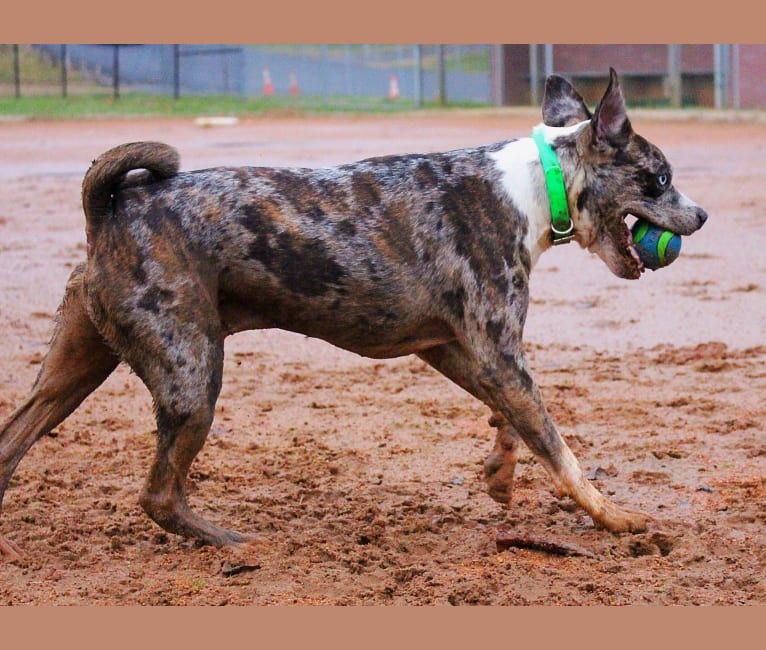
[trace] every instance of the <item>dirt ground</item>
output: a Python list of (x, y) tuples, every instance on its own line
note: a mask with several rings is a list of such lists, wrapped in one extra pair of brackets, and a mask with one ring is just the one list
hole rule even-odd
[[(766, 341), (765, 124), (665, 120), (634, 114), (635, 129), (661, 146), (675, 167), (675, 184), (709, 211), (709, 223), (685, 242), (681, 256), (672, 266), (632, 282), (616, 279), (599, 260), (573, 245), (546, 252), (534, 272), (526, 338), (531, 366), (552, 416), (590, 477), (619, 504), (649, 512), (658, 520), (646, 534), (616, 536), (599, 530), (569, 501), (555, 499), (543, 469), (527, 453), (519, 464), (514, 504), (505, 511), (485, 494), (481, 464), (494, 443), (486, 408), (413, 357), (384, 361), (368, 360), (308, 338), (280, 331), (246, 332), (227, 340), (224, 387), (209, 440), (191, 470), (191, 506), (216, 523), (260, 535), (260, 541), (242, 550), (205, 548), (163, 532), (145, 516), (136, 501), (153, 453), (155, 436), (149, 395), (138, 379), (121, 366), (74, 414), (26, 455), (11, 483), (0, 520), (0, 532), (24, 550), (23, 560), (0, 564), (0, 604), (753, 604), (766, 602)], [(115, 143), (159, 138), (180, 148), (183, 169), (229, 164), (324, 166), (385, 153), (440, 150), (487, 143), (526, 134), (539, 117), (522, 110), (440, 116), (261, 118), (226, 127), (202, 129), (189, 121), (120, 120), (60, 123), (0, 123), (0, 421), (22, 400), (35, 378), (68, 273), (86, 255), (78, 186), (90, 160)], [(538, 547), (497, 550), (498, 534), (533, 541)]]

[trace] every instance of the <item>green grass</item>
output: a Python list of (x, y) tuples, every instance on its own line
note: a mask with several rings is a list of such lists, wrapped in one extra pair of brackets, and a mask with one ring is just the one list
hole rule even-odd
[[(392, 113), (414, 110), (413, 101), (402, 99), (393, 101), (383, 98), (302, 96), (298, 97), (259, 97), (245, 98), (229, 96), (182, 97), (176, 100), (168, 96), (133, 93), (127, 93), (116, 99), (107, 94), (72, 95), (67, 98), (50, 95), (11, 97), (0, 97), (0, 116), (31, 119), (84, 119), (98, 117), (191, 117), (216, 115), (243, 116), (271, 113), (322, 113), (337, 112), (360, 113)], [(463, 108), (479, 106), (479, 104), (453, 103), (447, 108)], [(436, 108), (435, 102), (426, 102), (426, 108)]]

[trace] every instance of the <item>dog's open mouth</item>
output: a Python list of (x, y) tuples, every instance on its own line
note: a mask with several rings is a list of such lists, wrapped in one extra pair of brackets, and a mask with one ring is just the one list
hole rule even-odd
[(621, 221), (623, 227), (624, 237), (624, 249), (627, 254), (636, 265), (638, 274), (645, 272), (645, 267), (633, 243), (633, 236), (630, 227), (627, 222), (627, 218), (632, 215), (626, 213)]

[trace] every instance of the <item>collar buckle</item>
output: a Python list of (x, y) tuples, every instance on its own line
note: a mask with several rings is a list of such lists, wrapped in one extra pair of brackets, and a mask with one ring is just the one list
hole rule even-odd
[(570, 219), (568, 226), (565, 230), (558, 230), (554, 224), (551, 224), (552, 238), (552, 245), (558, 245), (565, 244), (573, 240), (575, 236), (574, 233), (574, 224)]

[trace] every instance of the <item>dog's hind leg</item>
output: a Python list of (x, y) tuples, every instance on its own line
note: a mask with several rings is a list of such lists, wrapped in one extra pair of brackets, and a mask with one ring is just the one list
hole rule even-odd
[[(178, 337), (185, 328), (187, 339), (175, 341), (171, 349), (153, 348), (151, 368), (140, 371), (154, 399), (158, 434), (156, 455), (139, 501), (145, 511), (156, 523), (169, 532), (197, 539), (203, 543), (220, 546), (247, 541), (250, 537), (215, 526), (193, 512), (188, 504), (185, 485), (188, 472), (193, 461), (204, 444), (213, 420), (215, 404), (220, 391), (223, 365), (223, 335), (217, 331), (206, 331), (186, 323), (174, 330)], [(177, 364), (179, 347), (185, 351), (187, 363), (180, 368)]]
[[(487, 491), (491, 498), (505, 506), (511, 502), (515, 469), (519, 455), (520, 437), (508, 421), (499, 411), (495, 411), (489, 419), (489, 424), (497, 429), (495, 444), (493, 450), (484, 462), (484, 474), (487, 485)], [(422, 351), (417, 355), (446, 377), (486, 404), (490, 403), (488, 395), (476, 380), (473, 363), (458, 342), (452, 342)]]
[(497, 429), (494, 448), (484, 462), (484, 476), (487, 483), (487, 490), (490, 497), (500, 504), (507, 505), (511, 503), (515, 469), (519, 456), (521, 438), (509, 422), (504, 418), (500, 412), (494, 412), (489, 420), (489, 424)]
[[(97, 332), (86, 311), (83, 281), (84, 265), (80, 265), (71, 274), (59, 312), (57, 325), (51, 343), (31, 392), (25, 401), (0, 427), (0, 504), (17, 465), (35, 442), (58, 425), (94, 390), (111, 374), (119, 360)], [(0, 537), (0, 556), (14, 557), (19, 551), (12, 543)]]
[(158, 432), (156, 455), (140, 499), (141, 506), (154, 521), (169, 532), (195, 538), (204, 543), (219, 546), (247, 541), (248, 537), (213, 525), (192, 511), (188, 504), (185, 486), (187, 474), (194, 459), (204, 444), (213, 420), (214, 406), (220, 387), (223, 357), (222, 343), (211, 343), (197, 349), (196, 370), (183, 378), (169, 374), (157, 384), (156, 378), (159, 373), (154, 373), (147, 383), (154, 397)]
[[(145, 384), (153, 397), (157, 429), (156, 454), (140, 497), (140, 504), (149, 517), (168, 532), (196, 539), (204, 543), (219, 546), (248, 541), (248, 537), (215, 526), (193, 512), (187, 502), (186, 479), (191, 465), (204, 444), (214, 417), (214, 409), (221, 387), (224, 354), (222, 333), (215, 290), (200, 277), (176, 271), (175, 264), (169, 262), (147, 283), (136, 283), (129, 277), (113, 278), (107, 273), (89, 293), (101, 330)], [(125, 308), (126, 300), (142, 304), (144, 308)]]

